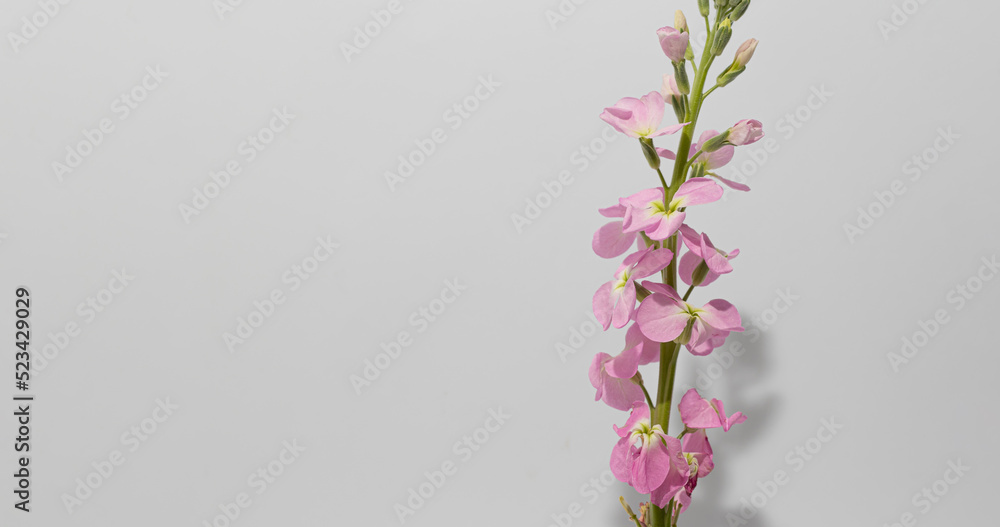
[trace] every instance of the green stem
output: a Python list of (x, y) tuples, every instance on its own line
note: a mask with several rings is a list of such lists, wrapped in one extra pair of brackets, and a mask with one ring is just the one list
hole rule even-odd
[(681, 300), (686, 302), (692, 293), (695, 287), (694, 285), (691, 285), (684, 295), (682, 299)]
[[(662, 172), (658, 170), (666, 190), (665, 205), (669, 205), (678, 189), (686, 178), (690, 150), (702, 104), (705, 96), (704, 91), (707, 76), (715, 57), (710, 51), (715, 31), (709, 26), (707, 45), (702, 55), (691, 91), (686, 119), (689, 123), (682, 130), (670, 185), (667, 187)], [(661, 343), (660, 350), (660, 362), (657, 397), (655, 409), (651, 408), (652, 425), (659, 424), (665, 433), (668, 433), (677, 361), (680, 347), (676, 342)], [(675, 520), (671, 511), (652, 505), (650, 509), (650, 527), (675, 527)], [(677, 280), (677, 258), (675, 257), (662, 273), (663, 282), (676, 290)], [(677, 234), (665, 241), (676, 256)], [(721, 22), (718, 13), (715, 28)]]
[(685, 166), (684, 172), (687, 173), (696, 161), (704, 152), (701, 148), (688, 160), (686, 168)]
[(668, 185), (662, 172), (658, 167), (656, 170), (665, 192), (669, 192), (669, 185)]
[(644, 385), (644, 383), (638, 383), (641, 388), (645, 396), (647, 403), (651, 409), (655, 406), (649, 393)]

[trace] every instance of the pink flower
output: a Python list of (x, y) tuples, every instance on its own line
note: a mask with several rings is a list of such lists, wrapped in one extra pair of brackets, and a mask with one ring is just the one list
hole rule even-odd
[(749, 187), (722, 177), (712, 171), (727, 165), (733, 159), (735, 152), (735, 147), (731, 145), (727, 144), (712, 152), (703, 152), (695, 159), (694, 157), (704, 146), (706, 142), (720, 134), (714, 130), (706, 130), (700, 137), (698, 142), (692, 146), (689, 155), (689, 159), (694, 159), (692, 166), (700, 164), (704, 165), (704, 173), (718, 180), (730, 188), (741, 191), (750, 191)]
[(589, 375), (592, 386), (597, 390), (595, 400), (602, 400), (609, 406), (616, 409), (626, 411), (632, 408), (633, 404), (644, 400), (644, 394), (641, 387), (629, 378), (623, 379), (611, 376), (607, 370), (607, 365), (614, 358), (605, 353), (598, 353), (594, 358), (589, 370)]
[(737, 146), (743, 146), (755, 143), (761, 139), (764, 135), (762, 123), (756, 120), (742, 120), (732, 127), (729, 131), (728, 143)]
[(663, 98), (658, 92), (652, 92), (639, 99), (628, 97), (622, 99), (613, 106), (605, 109), (599, 117), (621, 133), (634, 138), (652, 138), (675, 133), (683, 128), (687, 123), (679, 124), (659, 129), (665, 110), (665, 103)]
[(728, 431), (732, 426), (746, 421), (747, 417), (741, 412), (737, 412), (730, 416), (726, 416), (723, 403), (716, 399), (707, 400), (701, 397), (696, 390), (692, 388), (683, 396), (679, 405), (679, 409), (682, 420), (686, 427), (694, 429), (705, 429), (722, 427), (724, 431)]
[[(727, 145), (713, 152), (704, 152), (696, 159), (694, 159), (694, 164), (701, 163), (705, 164), (706, 171), (718, 169), (728, 164), (734, 156), (735, 152), (735, 146)], [(712, 130), (707, 130), (700, 136), (699, 141), (692, 146), (689, 154), (689, 158), (693, 159), (693, 157), (702, 147), (708, 140), (719, 135), (719, 132)]]
[(705, 233), (698, 233), (686, 225), (682, 225), (679, 230), (688, 250), (679, 262), (679, 276), (686, 285), (694, 285), (696, 276), (701, 279), (696, 285), (706, 286), (715, 281), (720, 275), (730, 273), (733, 269), (729, 261), (739, 255), (739, 250), (735, 249), (728, 253), (717, 249)]
[(675, 76), (671, 74), (663, 74), (663, 84), (661, 90), (661, 95), (663, 96), (665, 103), (670, 101), (674, 98), (679, 99), (683, 97), (683, 94), (678, 87)]
[(714, 468), (713, 455), (713, 451), (709, 443), (705, 429), (697, 429), (685, 435), (682, 441), (683, 452), (693, 458), (697, 465), (697, 471), (692, 473), (692, 478), (703, 478), (710, 474)]
[(712, 353), (717, 348), (722, 346), (727, 339), (730, 333), (729, 331), (716, 331), (701, 343), (692, 345), (690, 342), (687, 346), (688, 350), (692, 355), (699, 356), (706, 356)]
[(685, 435), (682, 441), (682, 450), (689, 465), (691, 474), (687, 483), (681, 488), (676, 490), (671, 494), (666, 493), (668, 489), (662, 488), (655, 490), (651, 493), (651, 499), (653, 503), (662, 508), (666, 508), (672, 498), (679, 509), (678, 513), (683, 513), (691, 502), (691, 497), (699, 479), (707, 476), (714, 469), (713, 452), (704, 429), (698, 429)]
[(617, 328), (622, 328), (629, 322), (635, 311), (636, 292), (635, 279), (647, 277), (667, 267), (674, 254), (668, 249), (655, 249), (649, 247), (643, 250), (633, 253), (626, 258), (615, 274), (615, 278), (599, 288), (593, 298), (593, 312), (606, 331), (612, 325)]
[(689, 33), (680, 31), (676, 28), (667, 26), (659, 29), (657, 32), (661, 47), (668, 58), (674, 62), (683, 62), (689, 42)]
[(626, 207), (623, 229), (624, 233), (643, 231), (653, 240), (663, 240), (673, 235), (684, 221), (686, 213), (680, 209), (695, 205), (706, 204), (716, 201), (723, 195), (723, 189), (709, 178), (692, 178), (681, 185), (669, 204), (665, 203), (665, 194), (663, 188), (654, 188), (645, 190), (620, 200), (620, 203)]
[[(623, 254), (636, 242), (637, 232), (623, 233), (623, 221), (619, 220), (608, 223), (595, 232), (592, 242), (592, 248), (597, 255), (603, 258), (615, 258)], [(625, 218), (626, 206), (619, 204), (608, 208), (598, 209), (601, 215), (611, 218)]]
[(701, 308), (697, 308), (680, 299), (676, 292), (668, 286), (651, 282), (644, 282), (643, 286), (654, 292), (641, 303), (635, 315), (636, 322), (645, 336), (657, 342), (670, 342), (675, 340), (684, 345), (693, 353), (704, 354), (707, 342), (714, 349), (714, 339), (727, 336), (729, 332), (742, 331), (740, 315), (734, 305), (724, 300), (718, 299), (710, 301)]
[(676, 490), (683, 487), (690, 478), (690, 468), (683, 455), (680, 441), (664, 433), (660, 425), (651, 425), (649, 408), (644, 402), (634, 404), (630, 417), (623, 428), (614, 427), (620, 439), (613, 449), (611, 460), (611, 470), (618, 479), (634, 487), (639, 493), (648, 494), (654, 490), (663, 488)]
[(633, 324), (626, 333), (626, 342), (625, 349), (617, 356), (605, 363), (605, 371), (612, 377), (620, 379), (630, 379), (638, 373), (638, 367), (658, 361), (659, 357), (659, 344), (647, 338), (642, 334), (637, 325)]

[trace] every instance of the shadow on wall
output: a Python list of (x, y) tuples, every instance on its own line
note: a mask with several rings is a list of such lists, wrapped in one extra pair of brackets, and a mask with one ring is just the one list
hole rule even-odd
[[(678, 373), (677, 386), (695, 386), (705, 398), (717, 398), (726, 403), (727, 412), (743, 411), (750, 419), (725, 433), (720, 429), (708, 431), (715, 456), (716, 467), (710, 475), (700, 481), (694, 493), (692, 504), (678, 522), (682, 526), (726, 526), (731, 525), (767, 527), (766, 511), (754, 509), (751, 515), (740, 502), (724, 501), (723, 497), (730, 488), (749, 492), (756, 489), (746, 475), (738, 475), (727, 469), (727, 461), (747, 454), (775, 418), (775, 411), (780, 405), (779, 395), (766, 387), (774, 384), (767, 382), (769, 367), (765, 333), (753, 341), (744, 334), (732, 335), (725, 346), (707, 357), (694, 357), (684, 351)], [(609, 509), (609, 513), (601, 524), (610, 527), (625, 527), (634, 526), (628, 519), (623, 509), (619, 506)], [(636, 512), (643, 497), (620, 482), (609, 495), (625, 497)], [(736, 356), (732, 351), (738, 342), (744, 352)], [(678, 388), (674, 398), (679, 398), (684, 392)], [(725, 357), (727, 353), (734, 359), (730, 364)], [(675, 404), (673, 418), (678, 419)]]

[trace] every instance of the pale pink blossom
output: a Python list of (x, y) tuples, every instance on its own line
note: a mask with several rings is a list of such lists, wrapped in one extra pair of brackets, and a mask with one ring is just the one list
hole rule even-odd
[[(592, 249), (599, 256), (603, 258), (615, 258), (623, 254), (636, 242), (637, 232), (624, 233), (623, 228), (623, 220), (617, 220), (602, 226), (594, 235), (592, 241)], [(599, 209), (600, 214), (609, 218), (625, 218), (626, 206), (619, 204), (611, 207)]]
[(722, 197), (723, 189), (709, 178), (692, 178), (681, 185), (668, 205), (665, 201), (665, 191), (661, 188), (651, 188), (621, 199), (620, 203), (626, 208), (623, 223), (623, 232), (627, 233), (631, 232), (644, 231), (651, 240), (663, 240), (673, 235), (684, 221), (686, 214), (682, 209), (695, 205), (711, 203)]
[(741, 412), (736, 412), (730, 416), (726, 415), (723, 403), (717, 399), (708, 400), (700, 396), (696, 389), (691, 388), (683, 397), (679, 405), (681, 418), (686, 427), (693, 429), (723, 428), (727, 432), (732, 426), (746, 421), (747, 417)]
[[(723, 177), (712, 171), (716, 170), (728, 164), (734, 156), (735, 152), (735, 146), (727, 144), (712, 152), (707, 152), (697, 153), (702, 149), (706, 142), (713, 138), (718, 136), (719, 132), (712, 130), (707, 130), (700, 136), (699, 141), (692, 146), (688, 158), (693, 160), (692, 165), (703, 164), (705, 173), (732, 189), (745, 192), (750, 190), (750, 187)], [(698, 154), (697, 158), (693, 157)]]
[(612, 280), (606, 283), (598, 289), (593, 298), (593, 310), (596, 317), (606, 330), (612, 325), (617, 328), (622, 328), (630, 321), (635, 311), (635, 305), (637, 294), (635, 279), (647, 277), (660, 271), (668, 265), (672, 259), (673, 253), (668, 249), (656, 249), (650, 247), (629, 255), (620, 266)]
[(752, 120), (744, 120), (740, 121), (729, 130), (729, 135), (726, 142), (736, 146), (743, 146), (755, 143), (761, 139), (764, 135), (762, 123), (760, 121)]
[(663, 97), (665, 102), (668, 103), (675, 98), (679, 99), (683, 97), (683, 94), (677, 84), (675, 76), (671, 74), (663, 74), (663, 84), (661, 90), (661, 94)]
[(689, 42), (690, 34), (687, 32), (683, 32), (673, 27), (667, 26), (657, 31), (661, 47), (664, 52), (669, 59), (674, 62), (680, 62), (684, 60), (685, 55)]
[(684, 345), (693, 353), (704, 354), (706, 341), (714, 349), (713, 339), (726, 336), (730, 332), (744, 331), (738, 311), (731, 303), (721, 299), (712, 300), (700, 308), (695, 307), (680, 298), (670, 286), (645, 281), (642, 285), (653, 293), (642, 301), (635, 315), (635, 320), (646, 337), (658, 342), (670, 342), (675, 340)]
[(682, 450), (690, 468), (690, 478), (684, 486), (669, 493), (670, 488), (662, 486), (651, 493), (651, 501), (656, 505), (662, 508), (667, 508), (671, 499), (675, 500), (675, 505), (678, 514), (685, 512), (690, 503), (693, 492), (697, 485), (699, 479), (705, 477), (710, 474), (714, 467), (713, 452), (704, 429), (698, 429), (684, 435), (682, 442)]
[(626, 333), (626, 340), (625, 349), (605, 364), (605, 369), (610, 376), (621, 379), (630, 379), (638, 373), (638, 367), (658, 361), (659, 357), (659, 343), (649, 339), (642, 334), (637, 325), (633, 324)]
[(698, 233), (686, 225), (682, 225), (679, 229), (683, 240), (688, 250), (681, 259), (678, 266), (679, 276), (684, 283), (688, 285), (694, 284), (694, 277), (700, 266), (704, 265), (700, 270), (704, 275), (698, 285), (706, 286), (718, 279), (720, 275), (730, 273), (733, 269), (730, 261), (739, 255), (739, 248), (729, 252), (722, 251), (715, 247), (706, 233)]
[(605, 353), (597, 353), (594, 358), (589, 369), (589, 375), (592, 386), (596, 389), (595, 401), (601, 400), (610, 407), (620, 410), (626, 411), (632, 408), (633, 404), (644, 400), (644, 394), (641, 387), (629, 378), (619, 378), (611, 376), (607, 370), (607, 364), (615, 358)]
[(681, 130), (688, 123), (683, 123), (660, 129), (665, 110), (665, 103), (662, 95), (657, 92), (652, 92), (638, 99), (629, 97), (621, 99), (612, 107), (606, 108), (599, 117), (620, 132), (634, 138), (653, 138), (665, 135), (673, 134)]
[(641, 402), (634, 405), (630, 417), (623, 428), (614, 427), (620, 439), (613, 449), (610, 466), (613, 473), (619, 480), (632, 486), (640, 493), (647, 494), (662, 488), (666, 491), (680, 489), (689, 481), (691, 472), (689, 465), (683, 455), (681, 442), (663, 431), (661, 425), (651, 425), (649, 406)]

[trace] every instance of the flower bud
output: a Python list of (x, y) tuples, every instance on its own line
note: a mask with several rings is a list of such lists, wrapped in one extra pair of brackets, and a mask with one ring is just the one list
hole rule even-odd
[(749, 6), (751, 0), (742, 0), (734, 9), (730, 16), (733, 21), (738, 21), (746, 12)]
[(751, 38), (744, 42), (738, 49), (735, 56), (734, 61), (730, 69), (735, 70), (745, 68), (753, 56), (756, 48), (758, 44), (758, 40)]
[(664, 74), (663, 77), (663, 82), (661, 92), (665, 102), (670, 102), (672, 98), (679, 98), (683, 96), (678, 87), (674, 75)]
[(675, 29), (682, 32), (689, 32), (687, 21), (685, 16), (681, 10), (676, 10), (675, 15)]
[(679, 122), (684, 122), (687, 111), (687, 101), (685, 96), (681, 93), (673, 75), (664, 74), (663, 79), (663, 85), (661, 92), (664, 98), (665, 102), (670, 103), (674, 110)]
[(706, 168), (706, 162), (695, 162), (692, 167), (690, 172), (689, 178), (699, 178), (705, 176)]
[(627, 513), (630, 518), (635, 517), (635, 515), (632, 509), (626, 501), (624, 497), (620, 497), (620, 501)]
[(720, 24), (712, 45), (712, 51), (715, 56), (720, 56), (723, 52), (729, 41), (732, 35), (731, 19), (727, 18)]
[(677, 87), (681, 94), (686, 95), (690, 93), (690, 84), (686, 67), (684, 62), (673, 62), (675, 75), (674, 76)]
[(685, 345), (689, 343), (693, 332), (693, 328), (696, 318), (694, 317), (690, 317), (682, 333), (675, 341), (676, 342), (681, 345)]
[(728, 6), (729, 2), (726, 0), (715, 0), (715, 4), (716, 8), (720, 10), (724, 9)]
[(687, 47), (688, 47), (690, 34), (686, 32), (682, 32), (672, 27), (667, 26), (656, 31), (660, 41), (661, 47), (668, 58), (675, 63), (683, 61)]
[(639, 139), (645, 157), (651, 168), (657, 171), (660, 167), (660, 158), (651, 139), (644, 137)]
[(710, 13), (709, 0), (699, 0), (699, 8), (700, 14), (704, 17), (708, 17)]
[(706, 262), (703, 259), (696, 267), (692, 274), (692, 285), (697, 286), (701, 285), (708, 274), (709, 268)]
[(737, 146), (742, 146), (751, 144), (760, 140), (764, 135), (762, 123), (756, 120), (742, 120), (729, 129), (727, 142), (732, 145)]
[(704, 153), (709, 153), (714, 152), (729, 144), (728, 140), (730, 133), (730, 129), (709, 139), (702, 144), (701, 149)]
[(717, 83), (721, 88), (729, 84), (734, 80), (742, 73), (747, 69), (744, 67), (735, 70), (730, 67), (717, 77)]

